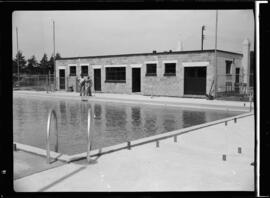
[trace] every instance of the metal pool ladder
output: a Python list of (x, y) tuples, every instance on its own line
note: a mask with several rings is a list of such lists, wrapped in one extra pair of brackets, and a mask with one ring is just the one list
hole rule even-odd
[[(46, 155), (47, 153), (47, 163), (50, 163), (50, 128), (52, 117), (52, 115), (55, 120), (56, 140), (55, 151), (58, 152), (58, 131), (57, 118), (55, 110), (51, 109), (49, 112), (48, 116), (47, 127), (46, 140), (47, 150)], [(89, 163), (90, 159), (90, 155), (91, 143), (90, 139), (91, 123), (91, 108), (89, 108), (88, 111), (87, 128), (87, 160)]]
[(55, 110), (51, 109), (49, 112), (48, 116), (47, 127), (46, 139), (47, 151), (47, 163), (50, 163), (50, 128), (52, 117), (53, 115), (53, 119), (54, 117), (56, 123), (55, 124), (56, 136), (56, 140), (55, 151), (58, 152), (58, 131), (57, 118)]
[(87, 143), (88, 141), (87, 146), (87, 160), (89, 163), (90, 159), (90, 155), (91, 143), (90, 139), (91, 123), (91, 108), (89, 108), (88, 111), (87, 127)]

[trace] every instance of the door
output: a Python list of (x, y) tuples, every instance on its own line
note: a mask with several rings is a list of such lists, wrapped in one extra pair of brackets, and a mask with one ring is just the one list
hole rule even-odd
[(94, 69), (94, 90), (97, 91), (101, 91), (101, 69)]
[(59, 89), (65, 89), (65, 69), (59, 69)]
[(132, 92), (140, 92), (141, 90), (141, 69), (139, 68), (132, 68)]
[(187, 95), (205, 95), (206, 93), (206, 67), (185, 67), (184, 70), (184, 94)]
[(240, 90), (239, 88), (240, 76), (240, 68), (236, 68), (235, 73), (235, 92), (238, 93), (239, 93), (239, 89)]

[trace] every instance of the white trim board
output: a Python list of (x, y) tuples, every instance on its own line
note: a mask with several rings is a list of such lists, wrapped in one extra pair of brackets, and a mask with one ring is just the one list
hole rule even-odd
[(99, 65), (92, 65), (92, 68), (95, 69), (99, 69), (103, 66)]
[(59, 70), (62, 69), (66, 69), (66, 66), (57, 66), (58, 71)]
[(205, 61), (203, 62), (182, 62), (182, 65), (185, 67), (204, 67), (209, 65), (209, 62)]
[(81, 63), (78, 65), (83, 66), (88, 66), (89, 68), (89, 63)]
[(131, 64), (131, 66), (130, 64), (131, 68), (141, 68), (142, 66), (142, 64)]
[(177, 63), (179, 61), (175, 60), (165, 60), (161, 62), (164, 64), (167, 63)]
[(143, 63), (148, 64), (158, 64), (158, 61), (146, 61)]
[(77, 68), (78, 64), (68, 64), (68, 67), (72, 66), (76, 66)]

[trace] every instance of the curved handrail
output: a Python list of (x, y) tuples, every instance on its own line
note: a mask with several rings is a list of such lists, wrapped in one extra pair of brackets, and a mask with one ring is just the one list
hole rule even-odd
[(50, 163), (50, 128), (52, 116), (53, 115), (56, 122), (55, 126), (56, 134), (56, 140), (55, 151), (58, 152), (58, 131), (57, 118), (55, 110), (51, 109), (50, 110), (48, 115), (47, 126), (46, 140), (47, 150), (47, 163)]
[(87, 160), (89, 163), (90, 159), (90, 148), (91, 144), (90, 139), (91, 120), (91, 108), (88, 109), (88, 113), (87, 128), (87, 142), (88, 140), (87, 145)]

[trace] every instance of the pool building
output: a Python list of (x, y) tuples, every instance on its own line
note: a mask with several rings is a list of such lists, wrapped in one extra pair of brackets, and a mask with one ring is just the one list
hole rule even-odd
[(135, 93), (143, 95), (187, 97), (192, 96), (203, 96), (211, 90), (216, 89), (217, 92), (227, 91), (228, 87), (232, 90), (242, 92), (239, 85), (243, 84), (249, 88), (250, 58), (250, 43), (246, 38), (243, 43), (242, 53), (238, 53), (220, 50), (216, 50), (217, 64), (216, 68), (215, 50), (176, 51), (172, 51), (158, 52), (154, 51), (150, 53), (109, 55), (80, 57), (72, 57), (60, 58), (56, 60), (56, 86), (58, 90), (69, 90), (78, 91), (78, 83), (76, 79), (81, 73), (85, 76), (90, 76), (93, 82), (92, 92), (117, 93), (130, 94)]

